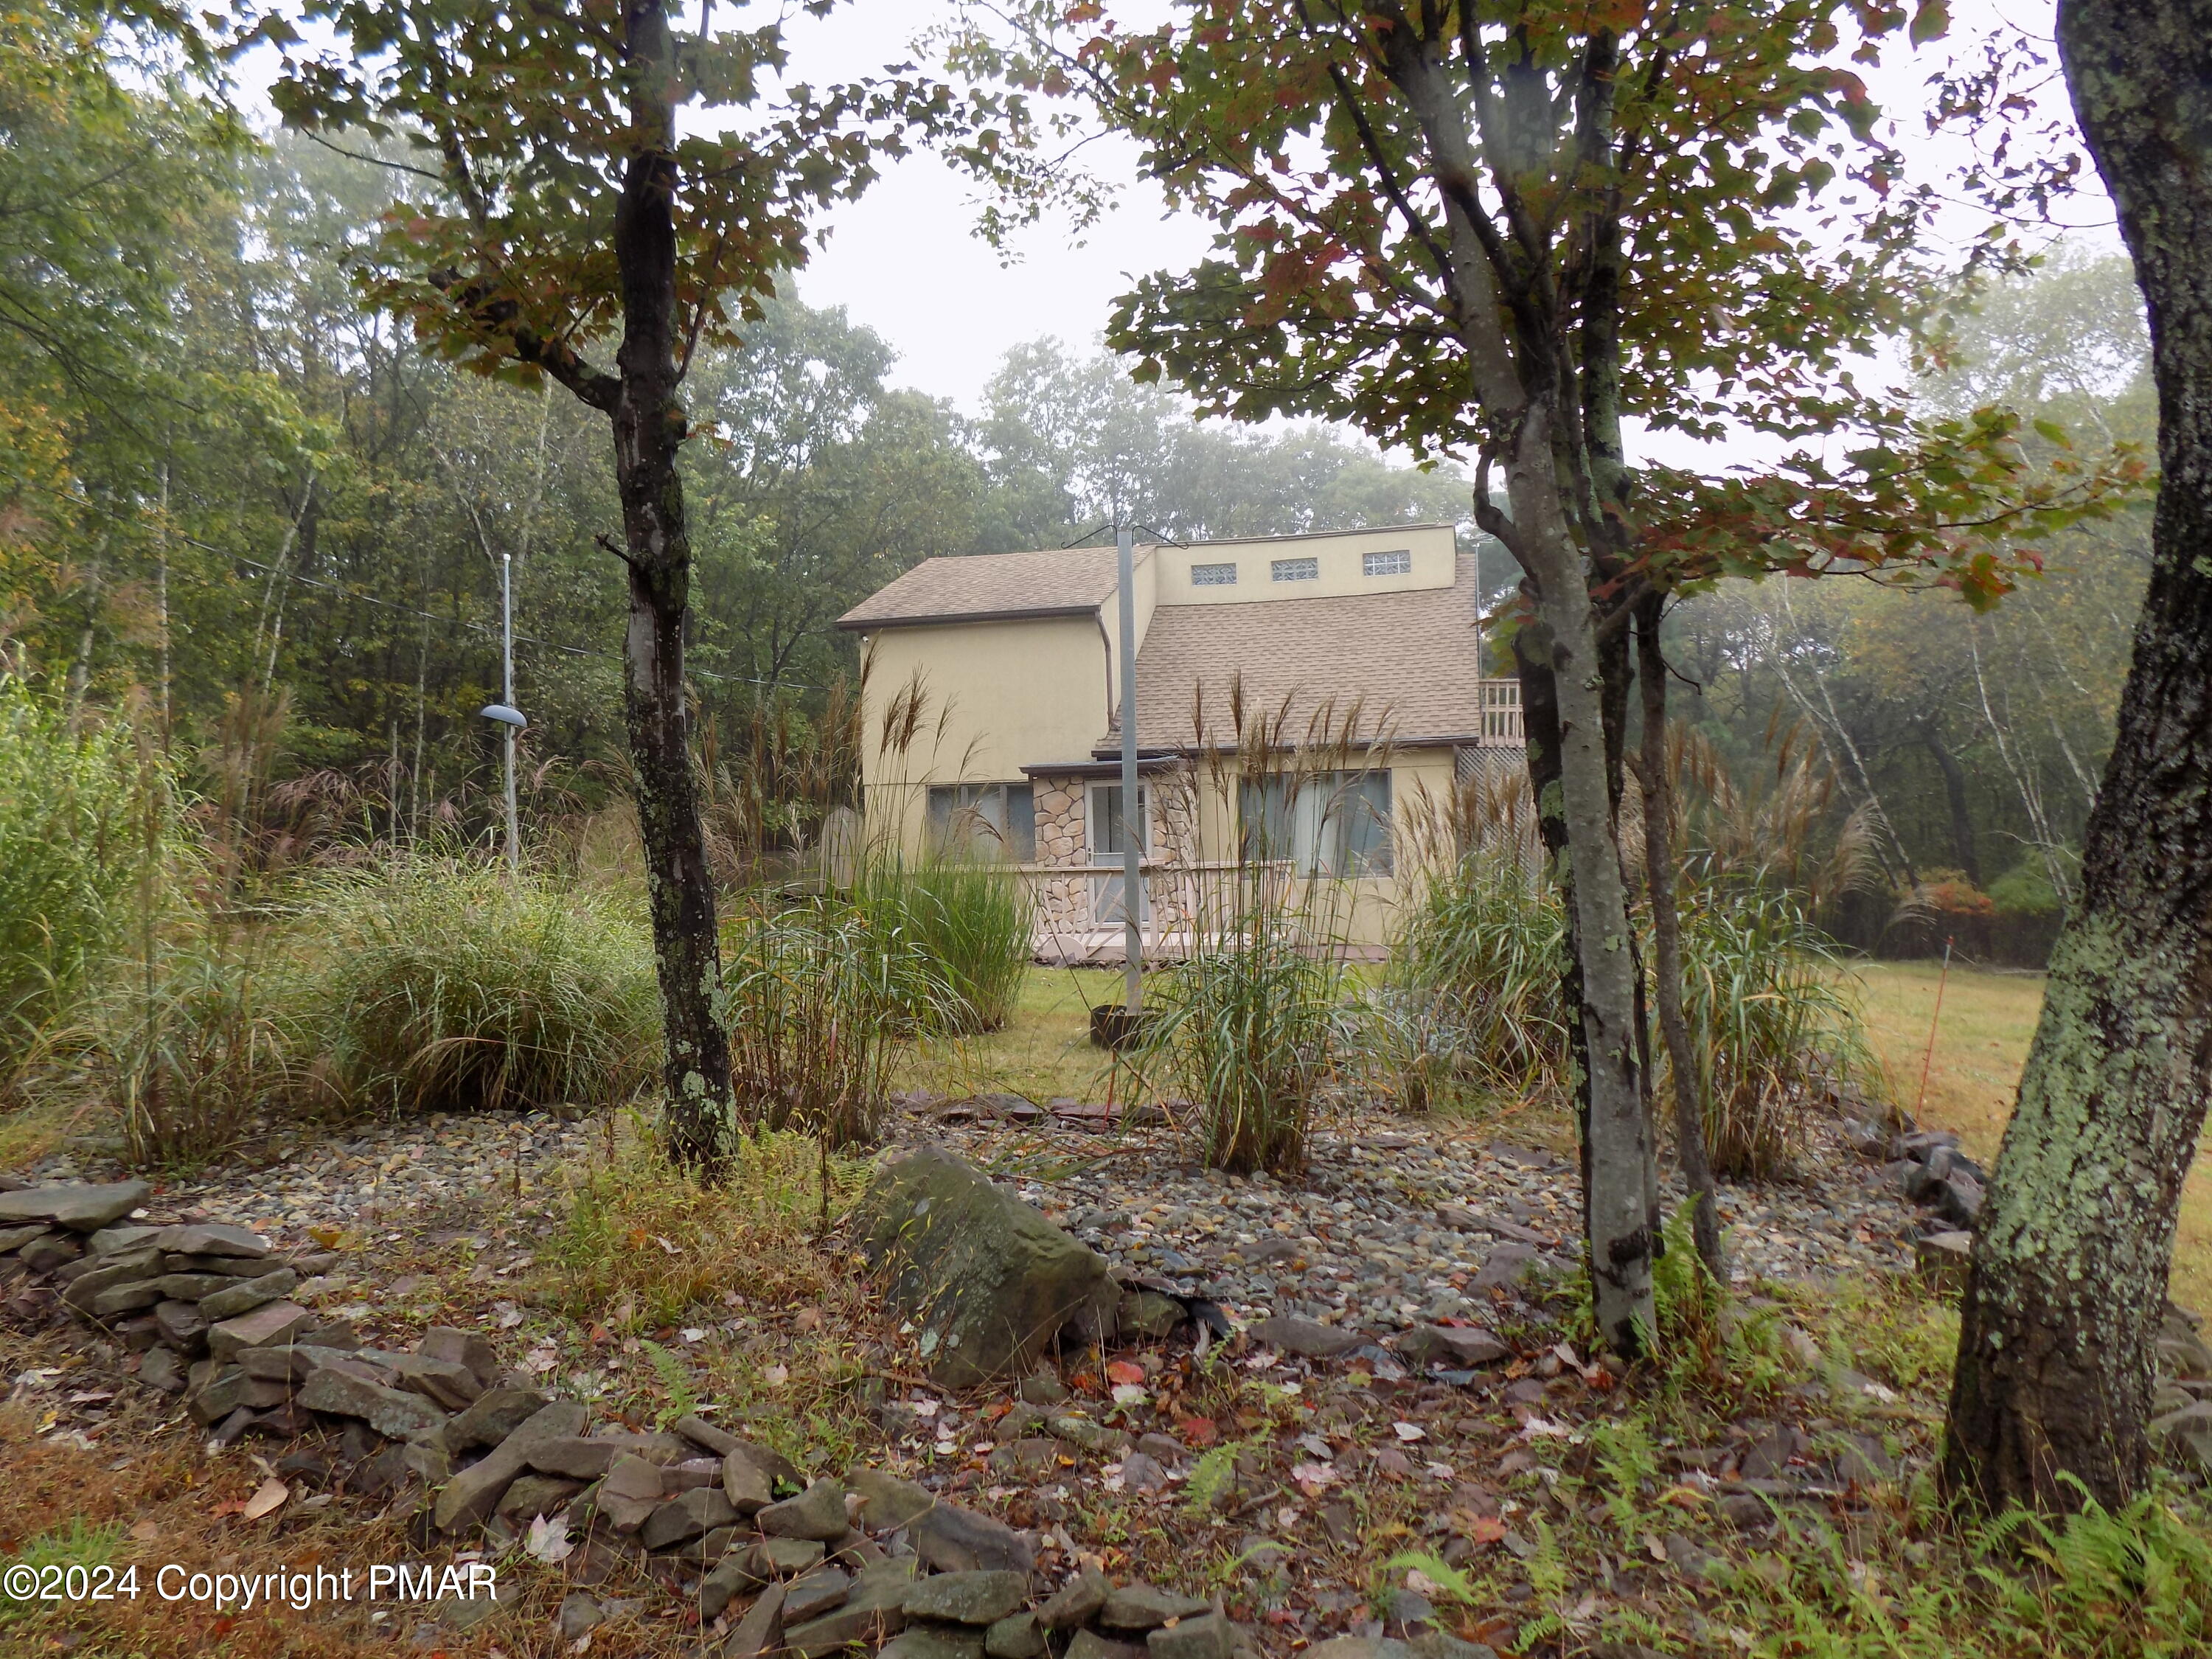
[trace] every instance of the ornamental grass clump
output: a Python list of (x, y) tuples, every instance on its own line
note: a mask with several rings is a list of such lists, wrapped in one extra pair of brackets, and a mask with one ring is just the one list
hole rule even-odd
[(957, 1013), (927, 956), (895, 927), (838, 896), (811, 896), (793, 902), (763, 890), (748, 896), (722, 928), (723, 988), (729, 1023), (733, 1097), (740, 1131), (804, 1129), (836, 1148), (873, 1140), (886, 1109), (890, 1083), (904, 1039), (917, 1029), (939, 1029)]
[[(1198, 799), (1235, 800), (1239, 821), (1237, 857), (1224, 868), (1189, 860), (1171, 872), (1183, 955), (1146, 987), (1148, 1018), (1133, 1058), (1148, 1084), (1195, 1103), (1194, 1128), (1205, 1164), (1232, 1172), (1294, 1173), (1303, 1168), (1316, 1108), (1338, 1081), (1348, 1031), (1346, 948), (1356, 876), (1389, 869), (1390, 823), (1376, 808), (1375, 781), (1388, 778), (1388, 745), (1372, 734), (1361, 707), (1324, 702), (1296, 730), (1288, 700), (1272, 712), (1247, 709), (1240, 681), (1231, 682), (1226, 733), (1210, 729), (1202, 697), (1194, 713), (1201, 768), (1161, 812), (1166, 822), (1195, 822)], [(1193, 842), (1170, 828), (1166, 839)]]
[(1856, 1007), (1848, 994), (1838, 953), (1826, 935), (1809, 921), (1797, 896), (1777, 888), (1723, 878), (1686, 884), (1681, 906), (1684, 1006), (1712, 1168), (1718, 1176), (1761, 1178), (1786, 1166), (1802, 1141), (1804, 1115), (1820, 1091), (1852, 1075), (1868, 1075), (1873, 1068)]
[(860, 872), (848, 897), (890, 949), (911, 952), (921, 972), (918, 997), (902, 1012), (916, 1030), (933, 1036), (964, 1036), (997, 1030), (1006, 1024), (1016, 1006), (1032, 954), (1030, 900), (1019, 872), (1002, 863), (940, 855), (912, 861), (893, 855), (871, 859)]
[(289, 1015), (319, 1056), (306, 1101), (349, 1111), (528, 1110), (571, 1103), (605, 1105), (625, 1103), (653, 1079), (659, 1060), (659, 1012), (649, 944), (641, 920), (616, 897), (526, 872), (511, 878), (502, 869), (469, 856), (399, 855), (325, 877), (307, 889), (288, 927), (299, 978), (286, 997)]

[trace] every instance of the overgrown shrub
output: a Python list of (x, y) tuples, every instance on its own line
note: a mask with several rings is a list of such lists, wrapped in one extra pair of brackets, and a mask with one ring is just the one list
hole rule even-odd
[(1001, 864), (933, 859), (915, 862), (882, 857), (861, 870), (849, 896), (888, 949), (914, 951), (925, 975), (924, 995), (904, 1012), (915, 1029), (939, 1036), (974, 1034), (1004, 1026), (1016, 1006), (1032, 953), (1030, 902), (1018, 872)]
[(149, 860), (160, 860), (172, 811), (169, 775), (155, 754), (141, 748), (128, 721), (69, 709), (15, 676), (0, 674), (0, 1073), (26, 1054), (41, 1029), (87, 991), (124, 939)]
[(647, 1082), (659, 1064), (659, 1011), (650, 947), (640, 919), (591, 888), (562, 889), (528, 872), (512, 881), (502, 870), (465, 857), (398, 856), (322, 878), (308, 890), (288, 931), (299, 959), (285, 995), (288, 1018), (314, 1047), (317, 1088), (327, 1102), (346, 1109), (394, 1111), (534, 1109), (566, 1103), (622, 1103)]
[(938, 1029), (957, 1017), (934, 963), (898, 931), (851, 903), (831, 896), (785, 904), (763, 891), (742, 904), (724, 925), (723, 979), (729, 1018), (733, 1094), (741, 1129), (750, 1132), (805, 1128), (837, 1147), (872, 1140), (880, 1124), (900, 1041), (915, 1028)]

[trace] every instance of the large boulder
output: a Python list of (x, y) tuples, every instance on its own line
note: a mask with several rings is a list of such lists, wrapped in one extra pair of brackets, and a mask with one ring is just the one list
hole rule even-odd
[(1109, 1322), (1120, 1294), (1106, 1261), (960, 1158), (927, 1146), (884, 1164), (877, 1173), (857, 1213), (863, 1254), (882, 1276), (887, 1307), (917, 1325), (931, 1377), (943, 1387), (958, 1388), (1028, 1371), (1072, 1320), (1095, 1328)]

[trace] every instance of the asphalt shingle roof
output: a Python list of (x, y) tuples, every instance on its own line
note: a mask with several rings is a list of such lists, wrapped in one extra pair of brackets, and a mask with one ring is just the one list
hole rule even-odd
[[(931, 558), (913, 568), (840, 617), (838, 626), (853, 630), (939, 623), (1092, 612), (1115, 592), (1117, 553), (1109, 546)], [(1149, 556), (1149, 550), (1139, 550), (1139, 559)]]
[[(1339, 721), (1360, 701), (1359, 736), (1375, 737), (1384, 726), (1398, 742), (1476, 737), (1482, 730), (1475, 561), (1462, 554), (1453, 587), (1333, 597), (1160, 607), (1155, 611), (1138, 657), (1138, 737), (1146, 748), (1204, 746), (1232, 740), (1229, 705), (1231, 678), (1240, 674), (1248, 720), (1261, 714), (1272, 722), (1287, 701), (1291, 711), (1284, 737), (1302, 739), (1310, 720), (1331, 698)], [(1200, 740), (1194, 712), (1201, 690), (1206, 734)]]

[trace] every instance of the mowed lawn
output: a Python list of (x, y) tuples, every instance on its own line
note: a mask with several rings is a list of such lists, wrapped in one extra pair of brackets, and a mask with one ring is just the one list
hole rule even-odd
[[(1994, 1158), (2008, 1116), (2039, 1011), (2045, 981), (2040, 975), (1990, 972), (1954, 966), (1945, 987), (1921, 1120), (1924, 1126), (1957, 1130), (1971, 1154), (1986, 1163)], [(1870, 963), (1857, 966), (1869, 1031), (1899, 1103), (1910, 1111), (1917, 1100), (1936, 999), (1938, 964)], [(2172, 1299), (2196, 1310), (2212, 1311), (2212, 1143), (2201, 1145), (2185, 1192), (2173, 1271)]]

